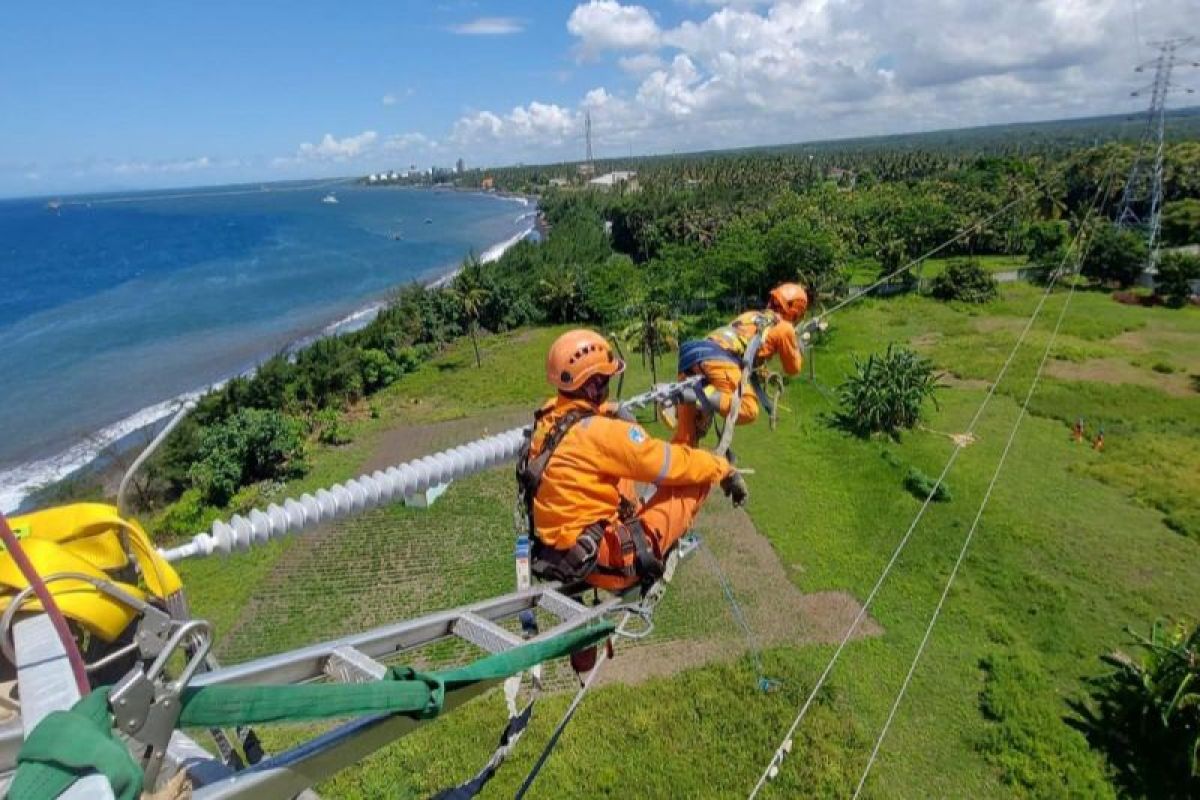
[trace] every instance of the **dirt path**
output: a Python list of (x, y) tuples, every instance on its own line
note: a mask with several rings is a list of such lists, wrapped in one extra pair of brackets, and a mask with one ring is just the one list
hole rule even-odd
[[(733, 618), (714, 569), (714, 560), (725, 575), (760, 648), (781, 645), (825, 644), (839, 641), (862, 607), (850, 593), (832, 591), (804, 594), (788, 577), (768, 540), (758, 533), (749, 516), (718, 495), (711, 499), (697, 526), (705, 546), (682, 565), (665, 602), (687, 605), (705, 618), (690, 620), (699, 628), (691, 636), (676, 638), (655, 638), (640, 647), (625, 647), (601, 676), (599, 683), (623, 682), (633, 684), (713, 661), (730, 661), (742, 656), (749, 648), (744, 634)], [(882, 628), (869, 615), (860, 625), (855, 638), (882, 634)]]

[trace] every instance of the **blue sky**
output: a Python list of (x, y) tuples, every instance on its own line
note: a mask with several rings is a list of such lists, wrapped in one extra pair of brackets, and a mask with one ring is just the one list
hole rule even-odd
[(1200, 5), (1188, 0), (1040, 0), (1007, 4), (981, 0), (815, 0), (767, 2), (702, 0), (550, 2), (231, 2), (66, 2), (7, 4), (0, 33), (0, 195), (35, 195), (74, 191), (344, 175), (413, 164), (494, 164), (580, 158), (583, 112), (592, 112), (599, 154), (660, 152), (857, 135), (1130, 110), (1135, 51), (1149, 57), (1144, 40), (1200, 22)]

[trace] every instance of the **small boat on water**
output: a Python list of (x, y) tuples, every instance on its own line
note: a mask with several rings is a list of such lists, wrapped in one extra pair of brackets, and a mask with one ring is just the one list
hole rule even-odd
[(429, 217), (428, 217), (424, 220), (424, 224), (431, 224), (433, 223), (433, 219)]
[(333, 192), (329, 192), (326, 196), (322, 198), (321, 202), (327, 204), (336, 204), (339, 202)]
[(52, 200), (47, 202), (45, 206), (46, 210), (51, 211), (55, 213), (60, 213), (60, 211), (62, 204), (60, 200)]

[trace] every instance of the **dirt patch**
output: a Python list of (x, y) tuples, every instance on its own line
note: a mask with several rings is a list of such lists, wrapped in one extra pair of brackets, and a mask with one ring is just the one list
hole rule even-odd
[(911, 344), (914, 348), (921, 349), (928, 349), (933, 347), (941, 341), (942, 337), (941, 332), (930, 332), (915, 337), (911, 339)]
[(1003, 331), (1016, 331), (1022, 329), (1026, 323), (1024, 319), (1001, 316), (980, 316), (973, 320), (972, 324), (975, 329), (982, 333), (989, 333)]
[(1196, 391), (1189, 376), (1181, 373), (1166, 374), (1139, 368), (1119, 358), (1108, 358), (1104, 359), (1093, 359), (1078, 363), (1061, 361), (1053, 361), (1048, 364), (1046, 372), (1053, 377), (1066, 380), (1101, 382), (1109, 384), (1131, 384), (1152, 388), (1170, 395), (1182, 397), (1195, 395)]
[(942, 374), (939, 378), (939, 383), (944, 386), (952, 388), (958, 388), (974, 390), (987, 390), (992, 385), (989, 381), (982, 379), (963, 378), (952, 373), (947, 372)]
[[(731, 661), (747, 652), (749, 645), (743, 631), (736, 625), (721, 591), (714, 567), (714, 560), (723, 572), (759, 646), (825, 644), (840, 641), (861, 609), (861, 604), (846, 592), (803, 593), (788, 577), (769, 541), (758, 533), (749, 517), (719, 496), (713, 498), (697, 525), (705, 546), (682, 565), (667, 600), (682, 601), (710, 615), (705, 635), (666, 641), (659, 640), (635, 647), (618, 647), (619, 655), (601, 676), (599, 683), (625, 682), (633, 684), (718, 660)], [(854, 638), (881, 635), (882, 627), (868, 615), (858, 626)]]
[(532, 410), (528, 408), (499, 409), (487, 417), (471, 417), (426, 424), (402, 426), (385, 432), (364, 467), (364, 471), (368, 473), (414, 459), (485, 436), (497, 433), (532, 422)]

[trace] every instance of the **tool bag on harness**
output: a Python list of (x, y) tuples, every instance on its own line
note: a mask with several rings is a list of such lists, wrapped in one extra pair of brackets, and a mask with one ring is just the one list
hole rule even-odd
[[(532, 455), (532, 432), (527, 434), (519, 455), (516, 470), (520, 511), (525, 517), (532, 544), (530, 570), (540, 579), (574, 583), (593, 573), (621, 578), (639, 578), (644, 582), (652, 582), (661, 576), (663, 567), (647, 541), (645, 527), (637, 517), (635, 505), (623, 497), (618, 514), (620, 521), (614, 525), (606, 520), (595, 521), (584, 529), (570, 548), (562, 550), (547, 546), (539, 540), (534, 522), (534, 501), (554, 451), (574, 425), (595, 413), (589, 410), (571, 410), (557, 421), (545, 438), (541, 449), (536, 456)], [(611, 526), (625, 566), (614, 566), (596, 563), (601, 543)], [(535, 413), (535, 427), (545, 411)]]

